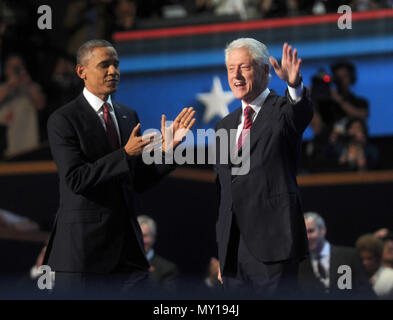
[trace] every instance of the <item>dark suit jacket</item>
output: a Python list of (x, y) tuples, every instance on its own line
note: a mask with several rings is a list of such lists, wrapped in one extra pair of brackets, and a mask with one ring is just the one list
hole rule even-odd
[[(298, 281), (301, 291), (306, 297), (319, 298), (329, 297), (334, 298), (341, 298), (345, 297), (350, 298), (375, 298), (369, 279), (361, 261), (358, 253), (356, 249), (348, 247), (337, 246), (331, 245), (329, 274), (330, 286), (329, 291), (326, 291), (323, 285), (314, 273), (310, 258), (303, 260), (300, 265), (299, 270)], [(350, 267), (352, 272), (352, 290), (340, 290), (338, 286), (338, 278), (343, 275), (338, 273), (338, 268), (342, 265), (346, 265)]]
[(176, 265), (168, 260), (156, 254), (155, 253), (153, 257), (149, 262), (152, 268), (150, 275), (151, 280), (162, 285), (171, 287), (173, 286), (178, 273), (178, 270)]
[[(264, 262), (279, 261), (306, 256), (308, 249), (307, 240), (298, 187), (296, 177), (301, 148), (302, 133), (310, 122), (313, 114), (312, 106), (305, 89), (302, 98), (297, 104), (292, 104), (289, 97), (280, 97), (272, 90), (266, 99), (250, 130), (250, 172), (245, 175), (231, 176), (231, 164), (222, 164), (224, 159), (220, 159), (219, 143), (217, 143), (217, 165), (215, 166), (216, 178), (219, 194), (219, 210), (216, 228), (220, 266), (223, 271), (230, 233), (233, 213), (235, 214), (240, 232), (248, 248), (255, 258)], [(220, 121), (216, 126), (216, 130), (223, 128), (227, 130), (236, 129), (240, 122), (242, 109), (240, 107)], [(232, 153), (236, 142), (232, 138), (230, 144)]]
[[(60, 203), (44, 260), (44, 264), (48, 264), (54, 271), (73, 272), (108, 273), (112, 271), (122, 262), (146, 271), (149, 266), (144, 254), (142, 233), (135, 217), (135, 204), (134, 197), (135, 191), (142, 191), (170, 170), (172, 166), (160, 165), (144, 165), (140, 156), (129, 157), (123, 148), (112, 151), (104, 128), (98, 116), (82, 94), (73, 101), (53, 113), (48, 121), (48, 133), (51, 152), (59, 172)], [(125, 145), (132, 130), (139, 121), (136, 111), (113, 101), (114, 109), (119, 127), (121, 142), (121, 146)]]

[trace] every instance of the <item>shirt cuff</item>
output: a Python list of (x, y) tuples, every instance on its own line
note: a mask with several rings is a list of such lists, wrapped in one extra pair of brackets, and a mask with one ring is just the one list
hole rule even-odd
[(295, 103), (299, 102), (301, 100), (304, 86), (302, 81), (302, 83), (296, 88), (295, 88), (288, 86), (288, 91), (291, 98)]

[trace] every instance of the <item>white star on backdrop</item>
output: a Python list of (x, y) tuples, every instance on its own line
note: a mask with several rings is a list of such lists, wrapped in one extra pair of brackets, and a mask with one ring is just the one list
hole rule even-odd
[(204, 104), (206, 108), (204, 114), (202, 122), (206, 123), (210, 122), (215, 116), (219, 116), (222, 118), (226, 116), (229, 112), (228, 106), (234, 99), (234, 94), (230, 91), (223, 91), (221, 83), (219, 77), (215, 76), (213, 79), (213, 85), (210, 93), (201, 93), (197, 94), (197, 99)]

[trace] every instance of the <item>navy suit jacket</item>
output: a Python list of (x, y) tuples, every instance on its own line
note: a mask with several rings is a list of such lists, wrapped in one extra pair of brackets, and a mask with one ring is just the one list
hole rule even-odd
[[(297, 103), (293, 103), (287, 93), (285, 97), (279, 96), (272, 90), (267, 97), (250, 130), (250, 170), (248, 174), (234, 176), (231, 171), (232, 167), (230, 160), (226, 165), (220, 157), (220, 147), (217, 141), (216, 159), (220, 160), (215, 167), (216, 179), (219, 195), (219, 209), (216, 229), (220, 266), (223, 271), (230, 236), (233, 214), (235, 214), (240, 232), (248, 248), (254, 257), (263, 262), (274, 262), (306, 256), (308, 252), (307, 239), (301, 205), (300, 194), (296, 179), (298, 163), (300, 157), (302, 134), (313, 117), (313, 108), (304, 88), (302, 99)], [(223, 129), (227, 130), (236, 129), (240, 123), (242, 108), (240, 107), (217, 123), (216, 130)], [(230, 152), (234, 152), (235, 140), (229, 139)]]
[[(52, 114), (48, 121), (48, 134), (51, 151), (58, 170), (59, 177), (60, 203), (44, 260), (44, 264), (48, 264), (54, 271), (73, 272), (108, 273), (112, 271), (121, 263), (125, 263), (146, 271), (149, 265), (145, 257), (141, 230), (135, 216), (135, 192), (142, 191), (171, 170), (174, 166), (160, 165), (144, 165), (140, 156), (128, 156), (123, 148), (112, 151), (104, 128), (99, 117), (82, 94), (74, 100)], [(133, 129), (139, 121), (136, 111), (113, 101), (114, 109), (119, 127), (122, 147), (126, 144)]]

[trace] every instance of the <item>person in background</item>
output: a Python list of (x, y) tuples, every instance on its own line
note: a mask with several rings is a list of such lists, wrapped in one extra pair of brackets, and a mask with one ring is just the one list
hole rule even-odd
[(393, 234), (392, 232), (388, 232), (388, 234), (382, 239), (384, 244), (383, 252), (382, 257), (382, 265), (385, 267), (393, 268)]
[(117, 32), (122, 31), (126, 31), (136, 29), (137, 21), (137, 11), (138, 5), (137, 1), (133, 0), (117, 0), (114, 4), (114, 8), (113, 10), (115, 18), (114, 21), (113, 31)]
[(349, 118), (346, 124), (345, 134), (338, 137), (335, 144), (332, 145), (336, 152), (340, 169), (349, 170), (362, 171), (375, 168), (377, 164), (379, 156), (378, 149), (373, 145), (368, 143), (368, 129), (365, 121), (361, 118)]
[(211, 257), (209, 262), (208, 271), (207, 277), (204, 279), (204, 283), (207, 288), (213, 289), (217, 288), (220, 284), (219, 275), (219, 262), (217, 258), (213, 257)]
[(386, 267), (381, 264), (383, 249), (384, 246), (382, 240), (378, 239), (372, 234), (366, 234), (358, 238), (356, 242), (356, 247), (358, 250), (364, 266), (366, 270), (369, 277), (370, 282), (376, 295), (380, 298), (387, 299), (393, 299), (393, 269)]
[(46, 103), (46, 99), (39, 85), (32, 80), (25, 66), (23, 58), (17, 54), (11, 54), (5, 61), (4, 69), (6, 81), (0, 85), (0, 123), (7, 126), (7, 147), (4, 153), (5, 156), (10, 157), (30, 150), (36, 148), (39, 144), (40, 139), (39, 132), (39, 125), (37, 111), (43, 109)]
[[(340, 297), (344, 298), (365, 297), (370, 298), (374, 297), (370, 286), (368, 282), (368, 278), (360, 259), (359, 255), (354, 248), (332, 245), (326, 238), (326, 234), (327, 230), (324, 219), (317, 213), (313, 212), (306, 212), (304, 216), (307, 232), (310, 256), (300, 264), (298, 281), (303, 293), (310, 296), (317, 295), (320, 297), (328, 297), (335, 298)], [(342, 275), (338, 273), (338, 268), (342, 265), (350, 266), (352, 273), (352, 290), (341, 290), (338, 286), (338, 279)]]
[(164, 288), (172, 289), (175, 288), (175, 284), (176, 278), (178, 274), (178, 269), (176, 265), (170, 261), (155, 253), (154, 248), (157, 236), (157, 227), (156, 223), (153, 219), (146, 215), (139, 215), (137, 219), (142, 231), (144, 246), (146, 257), (150, 265), (149, 272), (150, 270), (150, 279)]

